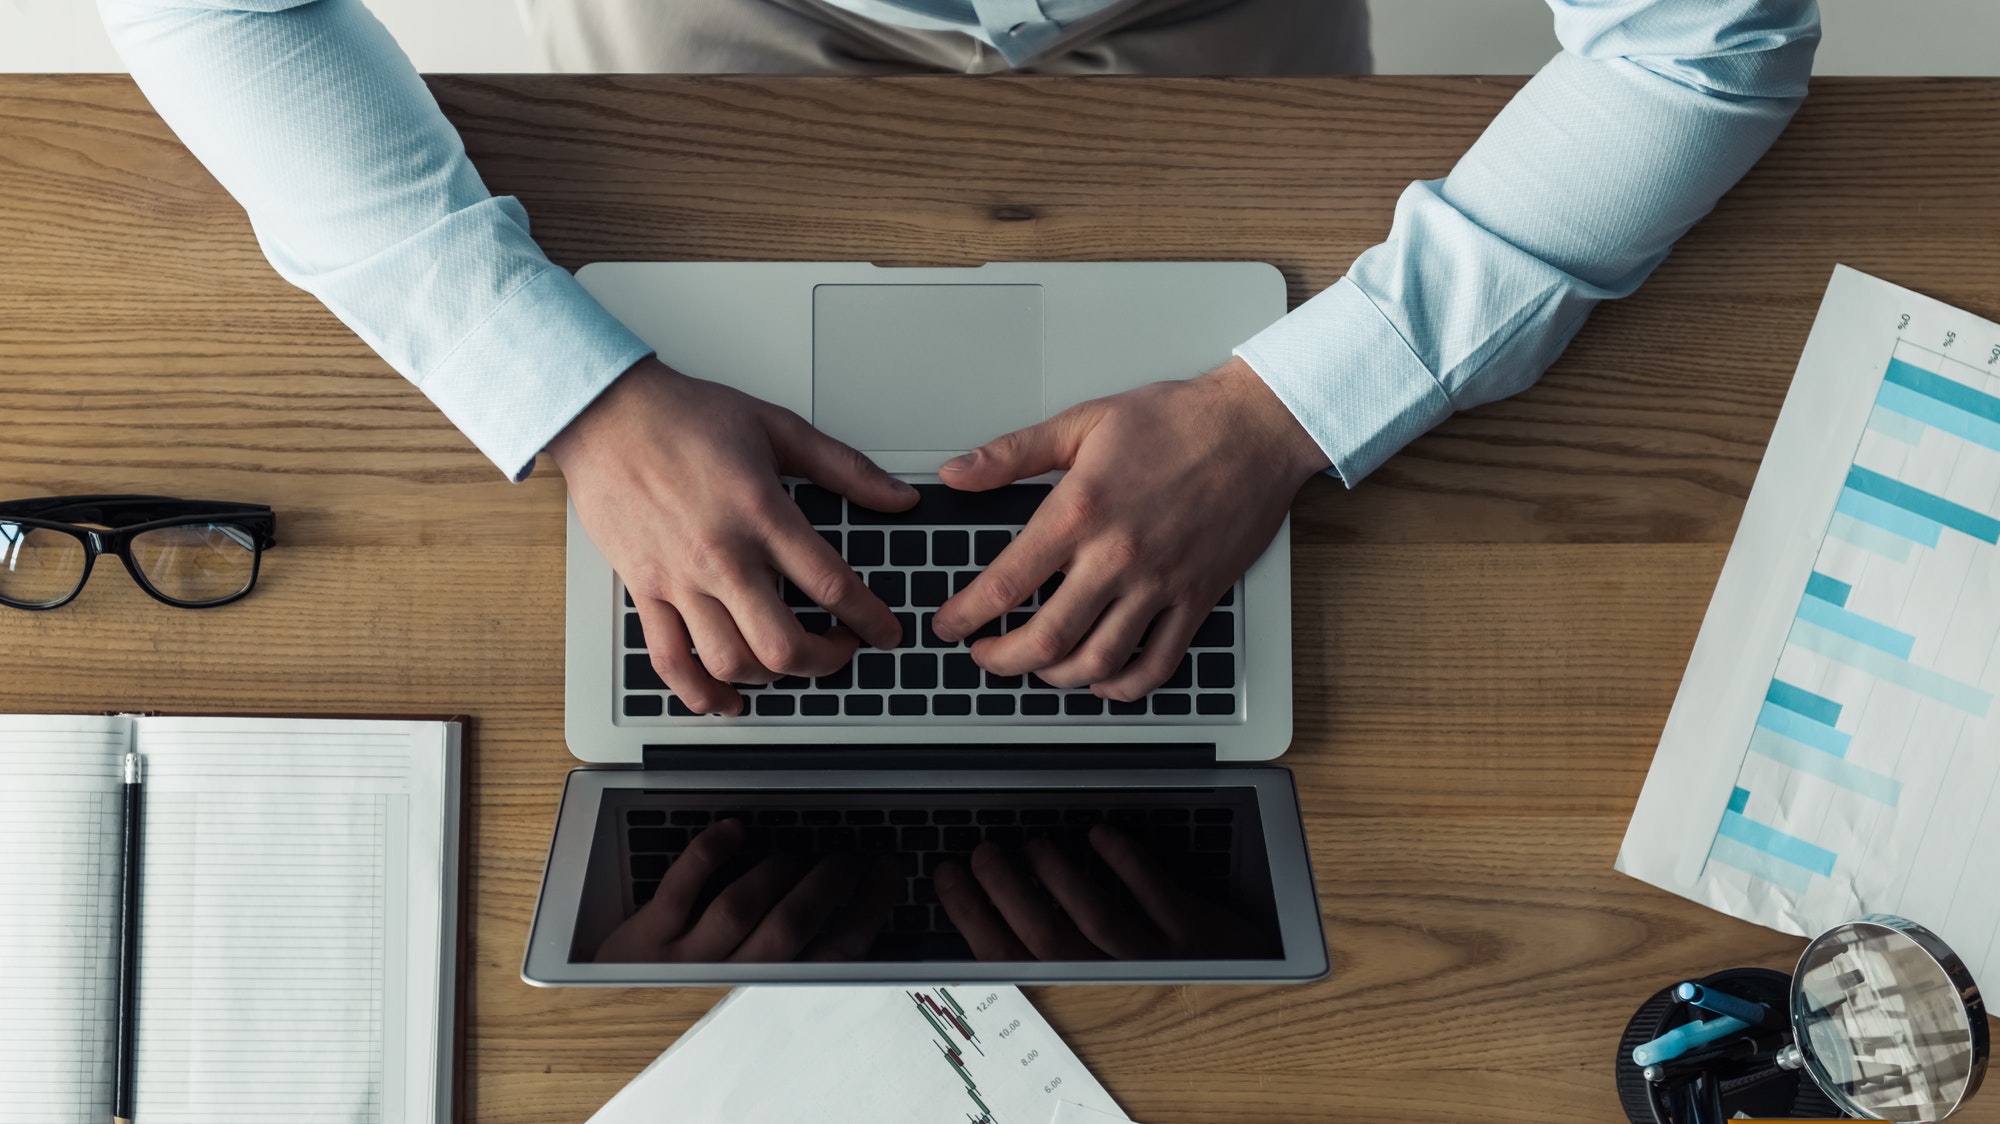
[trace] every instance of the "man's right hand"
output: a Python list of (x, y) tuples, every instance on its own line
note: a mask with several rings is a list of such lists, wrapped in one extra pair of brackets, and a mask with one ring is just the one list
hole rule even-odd
[[(652, 664), (678, 698), (697, 713), (737, 715), (744, 701), (730, 683), (769, 683), (784, 675), (818, 676), (845, 666), (861, 642), (893, 649), (903, 634), (894, 615), (808, 522), (779, 482), (781, 474), (806, 478), (875, 511), (903, 511), (918, 495), (855, 450), (821, 433), (796, 414), (724, 386), (684, 376), (649, 357), (626, 372), (549, 443), (585, 528), (621, 576), (640, 615)], [(806, 632), (783, 602), (777, 585), (781, 574), (842, 623), (823, 636)]]

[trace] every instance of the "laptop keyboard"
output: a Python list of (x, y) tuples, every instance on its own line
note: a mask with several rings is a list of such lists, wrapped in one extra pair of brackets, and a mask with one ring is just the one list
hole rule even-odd
[[(979, 669), (967, 650), (972, 641), (1021, 628), (1060, 585), (1060, 575), (1050, 579), (1029, 601), (959, 644), (937, 638), (930, 625), (936, 609), (971, 582), (1012, 540), (1050, 490), (1050, 485), (1020, 484), (982, 493), (962, 493), (938, 484), (919, 484), (920, 501), (909, 512), (871, 512), (811, 483), (788, 486), (796, 503), (903, 624), (903, 645), (891, 653), (864, 648), (849, 666), (819, 678), (787, 677), (767, 686), (739, 685), (749, 703), (745, 715), (727, 721), (774, 724), (963, 720), (968, 723), (1166, 724), (1235, 722), (1242, 708), (1240, 582), (1210, 613), (1166, 685), (1133, 703), (1102, 700), (1086, 689), (1060, 689), (1032, 675), (1003, 677)], [(618, 669), (623, 721), (644, 724), (701, 718), (670, 692), (651, 665), (640, 620), (629, 593), (623, 593)], [(825, 633), (834, 619), (785, 581), (780, 592), (807, 631)]]
[(987, 840), (1015, 854), (1031, 839), (1045, 838), (1095, 871), (1100, 885), (1116, 886), (1086, 841), (1091, 825), (1105, 822), (1130, 836), (1185, 889), (1216, 903), (1233, 899), (1241, 870), (1243, 831), (1256, 829), (1253, 814), (1218, 800), (1194, 799), (1182, 804), (1130, 803), (1106, 794), (1043, 798), (1029, 805), (1016, 794), (982, 797), (961, 793), (927, 804), (907, 802), (881, 806), (833, 806), (803, 803), (794, 807), (689, 807), (685, 801), (622, 809), (628, 913), (651, 899), (662, 877), (695, 835), (715, 821), (734, 818), (749, 828), (741, 849), (711, 883), (703, 900), (771, 854), (886, 854), (894, 857), (905, 879), (884, 933), (877, 939), (871, 960), (968, 959), (971, 952), (939, 903), (931, 876), (946, 858), (964, 863), (973, 849)]

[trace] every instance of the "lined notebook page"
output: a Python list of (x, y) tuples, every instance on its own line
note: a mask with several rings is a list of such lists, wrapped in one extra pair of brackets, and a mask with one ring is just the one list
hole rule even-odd
[(296, 720), (143, 718), (137, 721), (147, 772), (135, 1114), (147, 1124), (427, 1124), (441, 1118), (451, 1022), (447, 952), (452, 946), (456, 804), (454, 730), (441, 724)]
[(129, 734), (128, 720), (120, 717), (0, 716), (0, 1116), (27, 1121), (101, 1124), (110, 1117), (122, 813), (121, 762)]

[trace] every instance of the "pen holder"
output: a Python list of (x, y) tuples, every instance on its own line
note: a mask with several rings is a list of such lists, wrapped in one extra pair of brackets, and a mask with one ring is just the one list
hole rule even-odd
[[(1765, 968), (1738, 968), (1699, 978), (1697, 983), (1768, 1007), (1778, 1015), (1773, 1028), (1750, 1032), (1763, 1048), (1746, 1057), (1721, 1059), (1699, 1066), (1720, 1104), (1722, 1120), (1743, 1117), (1770, 1119), (1840, 1119), (1847, 1118), (1801, 1070), (1776, 1068), (1775, 1051), (1792, 1040), (1788, 1018), (1791, 975)], [(1619, 1043), (1614, 1072), (1621, 1103), (1631, 1124), (1689, 1124), (1690, 1116), (1679, 1097), (1687, 1096), (1686, 1080), (1652, 1083), (1632, 1058), (1633, 1049), (1704, 1014), (1675, 998), (1674, 987), (1669, 985), (1642, 1004), (1627, 1025)]]

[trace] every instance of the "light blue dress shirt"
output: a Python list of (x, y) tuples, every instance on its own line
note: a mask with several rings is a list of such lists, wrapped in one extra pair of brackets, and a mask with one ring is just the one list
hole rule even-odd
[[(1452, 412), (1522, 391), (1557, 357), (1597, 301), (1629, 294), (1778, 136), (1803, 97), (1819, 29), (1814, 0), (1550, 0), (1563, 50), (1512, 100), (1445, 179), (1413, 183), (1401, 196), (1387, 241), (1357, 257), (1344, 278), (1236, 349), (1305, 426), (1349, 486)], [(114, 41), (152, 105), (248, 212), (264, 252), (284, 278), (314, 294), (430, 399), (513, 479), (525, 477), (538, 450), (648, 349), (537, 248), (519, 202), (487, 192), (457, 136), (390, 35), (358, 0), (99, 0)], [(1032, 6), (1055, 22), (1061, 0), (966, 0), (975, 15)]]

